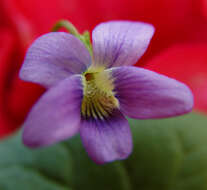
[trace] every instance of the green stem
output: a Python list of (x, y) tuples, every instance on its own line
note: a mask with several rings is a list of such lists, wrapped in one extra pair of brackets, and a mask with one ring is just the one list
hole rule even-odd
[(52, 29), (52, 32), (55, 32), (61, 29), (61, 28), (65, 28), (68, 32), (76, 37), (80, 40), (82, 41), (82, 42), (86, 47), (89, 51), (92, 56), (92, 47), (90, 37), (90, 33), (87, 31), (82, 34), (80, 34), (73, 24), (66, 20), (61, 20), (57, 22)]
[(68, 32), (77, 37), (81, 36), (80, 35), (78, 31), (77, 30), (74, 25), (66, 20), (61, 20), (57, 22), (52, 29), (53, 32), (55, 32), (62, 28), (65, 28)]

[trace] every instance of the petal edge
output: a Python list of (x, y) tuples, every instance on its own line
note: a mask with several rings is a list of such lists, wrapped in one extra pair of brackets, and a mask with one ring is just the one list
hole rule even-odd
[(143, 22), (125, 21), (111, 21), (99, 24), (93, 31), (92, 36), (93, 42), (94, 60), (95, 64), (104, 66), (108, 68), (111, 67), (126, 65), (131, 65), (135, 64), (140, 57), (144, 54), (154, 33), (154, 27), (151, 25)]
[(111, 162), (115, 160), (120, 160), (125, 159), (128, 157), (132, 150), (132, 140), (130, 128), (128, 122), (122, 114), (117, 110), (113, 113), (113, 116), (106, 121), (98, 120), (87, 120), (89, 121), (83, 120), (82, 123), (80, 133), (83, 144), (85, 148), (92, 160), (98, 164), (102, 164), (107, 162)]
[(87, 68), (91, 63), (91, 59), (90, 55), (88, 51), (79, 39), (70, 34), (63, 32), (52, 32), (42, 36), (35, 40), (28, 50), (25, 58), (24, 62), (20, 71), (20, 78), (23, 80), (40, 84), (47, 88), (53, 86), (62, 80), (74, 74), (79, 74), (87, 69)]
[(184, 84), (173, 79), (167, 77), (163, 75), (141, 68), (130, 66), (120, 67), (112, 68), (110, 71), (115, 79), (114, 83), (116, 96), (119, 99), (121, 112), (128, 116), (132, 118), (141, 119), (150, 119), (170, 117), (180, 115), (187, 113), (191, 111), (194, 103), (193, 96), (191, 90)]
[(82, 89), (81, 76), (75, 75), (68, 78), (61, 82), (56, 86), (48, 90), (38, 101), (33, 107), (25, 121), (23, 125), (23, 143), (27, 146), (31, 148), (35, 148), (49, 145), (62, 140), (69, 138), (78, 132), (79, 130), (81, 118), (80, 113), (80, 108), (82, 97)]

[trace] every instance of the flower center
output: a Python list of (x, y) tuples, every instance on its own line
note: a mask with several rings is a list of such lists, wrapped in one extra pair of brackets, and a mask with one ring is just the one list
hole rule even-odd
[(103, 119), (105, 119), (112, 114), (113, 110), (119, 107), (119, 103), (113, 91), (114, 89), (113, 80), (109, 72), (103, 71), (99, 71), (97, 72), (88, 70), (88, 71), (83, 74), (84, 95), (83, 98), (81, 108), (81, 114), (84, 119), (91, 119), (89, 118), (105, 120)]

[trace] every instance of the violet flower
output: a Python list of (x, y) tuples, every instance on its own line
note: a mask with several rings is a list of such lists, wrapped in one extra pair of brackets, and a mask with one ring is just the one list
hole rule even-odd
[(145, 69), (131, 66), (144, 54), (153, 35), (155, 29), (149, 24), (140, 22), (118, 21), (111, 21), (100, 24), (94, 29), (92, 34), (93, 42), (93, 57), (91, 57), (88, 51), (82, 42), (74, 36), (70, 34), (62, 32), (55, 32), (49, 33), (38, 38), (31, 46), (28, 51), (23, 65), (20, 72), (21, 79), (40, 84), (47, 88), (47, 91), (34, 106), (28, 116), (24, 124), (23, 135), (23, 141), (25, 145), (34, 148), (48, 145), (71, 137), (79, 132), (84, 146), (88, 154), (95, 162), (99, 164), (116, 160), (125, 159), (132, 152), (132, 139), (129, 125), (125, 115), (131, 118), (142, 119), (162, 118), (180, 115), (191, 111), (193, 104), (193, 97), (191, 92), (187, 86), (175, 80)]

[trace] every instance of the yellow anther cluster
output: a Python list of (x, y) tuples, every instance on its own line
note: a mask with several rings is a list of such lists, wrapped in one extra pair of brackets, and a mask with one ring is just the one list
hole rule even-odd
[(92, 118), (97, 119), (101, 119), (103, 120), (109, 116), (113, 111), (115, 109), (119, 107), (119, 103), (113, 91), (114, 89), (113, 80), (110, 75), (110, 73), (105, 71), (99, 72), (90, 72), (90, 70), (83, 74), (83, 76), (84, 94), (82, 102), (81, 111), (82, 116), (86, 119)]

